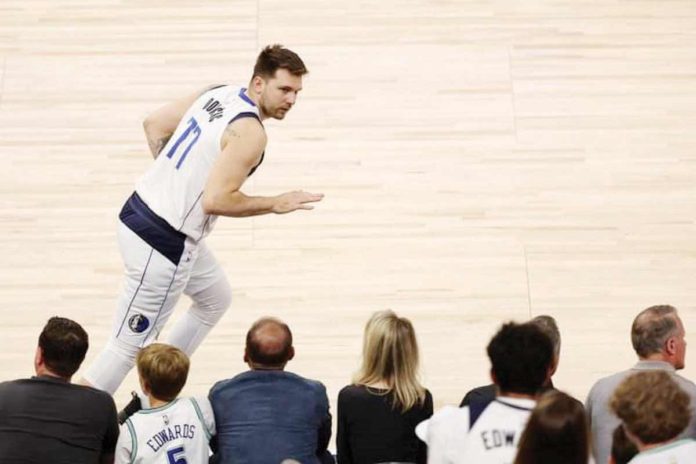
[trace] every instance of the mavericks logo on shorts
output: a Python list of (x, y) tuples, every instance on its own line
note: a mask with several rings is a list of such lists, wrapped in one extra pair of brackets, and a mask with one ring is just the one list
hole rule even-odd
[(128, 321), (129, 327), (133, 332), (140, 333), (144, 332), (148, 328), (150, 323), (148, 319), (144, 315), (140, 314), (136, 314), (131, 316)]

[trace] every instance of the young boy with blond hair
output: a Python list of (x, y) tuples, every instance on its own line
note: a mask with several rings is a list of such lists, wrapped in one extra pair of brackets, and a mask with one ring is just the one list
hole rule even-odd
[(116, 449), (116, 463), (148, 464), (153, 463), (182, 464), (208, 464), (210, 440), (215, 433), (215, 423), (212, 408), (207, 398), (177, 398), (186, 382), (189, 369), (189, 360), (185, 353), (175, 347), (155, 342), (139, 351), (136, 361), (142, 390), (149, 399), (150, 408), (141, 410), (133, 414), (122, 426)]

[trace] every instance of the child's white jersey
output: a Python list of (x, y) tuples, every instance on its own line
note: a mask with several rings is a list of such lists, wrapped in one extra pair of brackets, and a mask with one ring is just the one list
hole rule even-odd
[(215, 423), (212, 408), (207, 398), (179, 398), (161, 407), (138, 411), (122, 425), (116, 449), (115, 463), (120, 464), (124, 463), (145, 464), (153, 463), (162, 464), (207, 464), (210, 455), (209, 440), (215, 433)]
[(671, 443), (644, 451), (635, 456), (628, 464), (691, 464), (696, 462), (696, 441), (689, 439), (683, 439)]
[(428, 420), (418, 425), (415, 433), (428, 444), (428, 464), (512, 464), (516, 455), (518, 443), (535, 403), (533, 400), (504, 397), (500, 397), (489, 404), (471, 426), (470, 407), (456, 408), (448, 406), (439, 411)]
[(221, 151), (221, 141), (224, 131), (231, 122), (242, 117), (252, 117), (260, 120), (258, 108), (246, 94), (244, 88), (226, 85), (210, 89), (202, 94), (186, 112), (175, 131), (154, 162), (136, 185), (136, 192), (150, 209), (174, 228), (197, 241), (209, 233), (217, 217), (205, 214), (202, 207), (202, 199), (203, 191), (213, 165)]

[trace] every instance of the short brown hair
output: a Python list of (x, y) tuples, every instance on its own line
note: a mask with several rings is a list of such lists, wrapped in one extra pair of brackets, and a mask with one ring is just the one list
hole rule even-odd
[(676, 308), (669, 305), (656, 305), (647, 308), (639, 313), (633, 321), (631, 332), (631, 338), (633, 347), (635, 351), (640, 357), (644, 358), (656, 353), (662, 352), (665, 343), (669, 338), (675, 334), (678, 329), (677, 322), (678, 317)]
[(678, 436), (686, 427), (691, 419), (690, 404), (690, 397), (676, 382), (669, 373), (661, 370), (653, 370), (636, 373), (627, 378), (617, 387), (610, 401), (611, 408), (622, 421), (627, 431), (634, 435), (645, 444), (653, 444), (668, 441)]
[(152, 395), (156, 398), (163, 401), (173, 401), (181, 391), (186, 382), (190, 364), (188, 356), (176, 347), (160, 343), (154, 343), (140, 350), (136, 358), (138, 373)]
[(38, 344), (41, 350), (44, 362), (47, 368), (54, 373), (65, 378), (70, 378), (79, 369), (88, 349), (88, 335), (81, 325), (69, 319), (60, 317), (51, 317), (43, 329), (39, 337)]
[(286, 48), (279, 44), (273, 44), (265, 47), (258, 56), (254, 69), (252, 77), (259, 76), (265, 79), (274, 77), (277, 69), (285, 69), (292, 74), (298, 76), (307, 75), (308, 71), (300, 57), (294, 52)]

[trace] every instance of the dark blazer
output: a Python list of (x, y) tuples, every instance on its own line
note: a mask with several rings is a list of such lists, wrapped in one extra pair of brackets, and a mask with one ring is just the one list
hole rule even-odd
[(217, 450), (215, 463), (257, 464), (279, 463), (285, 459), (292, 458), (304, 464), (324, 463), (329, 455), (327, 448), (331, 433), (331, 418), (326, 390), (320, 382), (303, 378), (295, 374), (278, 370), (251, 370), (215, 384), (209, 394), (215, 417), (217, 433)]
[[(468, 406), (473, 401), (480, 403), (490, 403), (496, 398), (497, 392), (495, 384), (475, 388), (467, 392), (460, 404), (460, 407)], [(546, 391), (554, 389), (553, 383), (549, 380), (549, 385), (541, 390)]]

